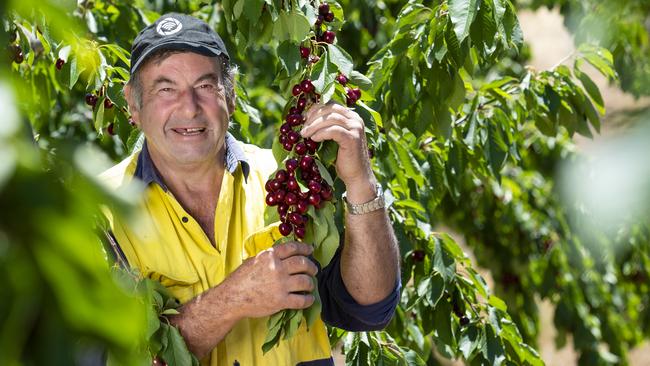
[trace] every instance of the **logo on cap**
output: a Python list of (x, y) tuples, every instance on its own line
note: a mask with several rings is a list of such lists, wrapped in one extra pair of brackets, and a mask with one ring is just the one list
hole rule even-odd
[(174, 18), (168, 17), (159, 22), (156, 30), (160, 35), (165, 36), (171, 35), (179, 32), (182, 28), (182, 23)]

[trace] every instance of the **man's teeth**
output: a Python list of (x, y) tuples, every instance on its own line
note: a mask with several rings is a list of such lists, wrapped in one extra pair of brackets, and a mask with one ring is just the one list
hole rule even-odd
[(204, 128), (179, 128), (174, 130), (183, 135), (187, 136), (191, 135), (195, 135), (201, 133), (206, 129)]

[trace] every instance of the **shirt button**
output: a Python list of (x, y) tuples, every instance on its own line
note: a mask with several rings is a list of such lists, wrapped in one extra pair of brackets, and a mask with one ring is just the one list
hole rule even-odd
[(187, 223), (189, 221), (188, 217), (184, 216), (183, 218), (182, 216), (182, 221), (183, 223)]

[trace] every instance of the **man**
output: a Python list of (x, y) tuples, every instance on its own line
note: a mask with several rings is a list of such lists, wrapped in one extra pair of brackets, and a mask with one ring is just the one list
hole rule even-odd
[(117, 189), (135, 178), (147, 185), (140, 206), (145, 216), (137, 220), (120, 218), (107, 211), (120, 256), (144, 275), (161, 282), (182, 302), (180, 314), (169, 319), (180, 330), (190, 350), (207, 365), (333, 365), (325, 325), (319, 318), (308, 330), (303, 323), (294, 338), (282, 341), (266, 354), (262, 354), (268, 316), (285, 309), (305, 309), (313, 303), (313, 278), (317, 277), (323, 305), (322, 318), (331, 325), (352, 330), (369, 330), (383, 328), (391, 318), (398, 300), (400, 287), (397, 244), (382, 202), (383, 196), (370, 167), (362, 120), (356, 113), (340, 105), (315, 105), (306, 112), (306, 122), (300, 134), (316, 141), (333, 140), (340, 145), (335, 169), (347, 188), (347, 203), (350, 211), (371, 211), (361, 214), (346, 213), (345, 242), (330, 264), (320, 270), (308, 257), (312, 252), (310, 245), (294, 242), (272, 246), (279, 235), (276, 225), (264, 228), (264, 182), (277, 166), (270, 151), (237, 142), (227, 131), (230, 117), (235, 107), (234, 78), (227, 51), (220, 37), (202, 21), (183, 14), (167, 14), (143, 30), (135, 39), (132, 50), (131, 79), (124, 91), (135, 123), (146, 135), (143, 149), (101, 175), (105, 181)]

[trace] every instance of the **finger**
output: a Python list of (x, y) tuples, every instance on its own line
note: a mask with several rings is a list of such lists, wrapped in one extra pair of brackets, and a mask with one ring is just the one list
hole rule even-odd
[(338, 115), (348, 119), (355, 120), (359, 124), (363, 125), (363, 121), (361, 117), (355, 112), (346, 107), (342, 106), (338, 104), (333, 104), (331, 105), (321, 105), (318, 107), (310, 109), (305, 116), (305, 125), (309, 125), (315, 121), (318, 117), (331, 116)]
[(306, 123), (300, 132), (303, 137), (307, 138), (311, 136), (321, 129), (336, 125), (341, 126), (349, 130), (361, 128), (361, 125), (357, 122), (338, 113), (332, 114), (327, 114), (319, 116), (312, 120), (308, 121), (310, 123)]
[(314, 288), (314, 284), (313, 277), (303, 274), (297, 274), (289, 277), (289, 279), (286, 283), (287, 291), (291, 293), (302, 292), (311, 292)]
[(307, 308), (313, 304), (315, 300), (314, 296), (310, 294), (288, 294), (286, 302), (286, 308), (291, 309), (303, 309)]
[(295, 255), (308, 256), (313, 252), (313, 247), (310, 245), (293, 241), (291, 241), (286, 243), (280, 244), (274, 247), (273, 250), (279, 259), (285, 259)]
[(320, 129), (309, 137), (313, 140), (318, 142), (326, 140), (332, 140), (336, 141), (339, 145), (339, 147), (344, 149), (348, 147), (352, 146), (354, 140), (361, 139), (360, 133), (355, 130), (349, 130), (337, 125), (334, 125), (326, 128)]
[(300, 256), (296, 255), (283, 260), (288, 269), (288, 273), (291, 274), (303, 273), (311, 276), (315, 276), (318, 272), (318, 268), (312, 260), (305, 256)]

